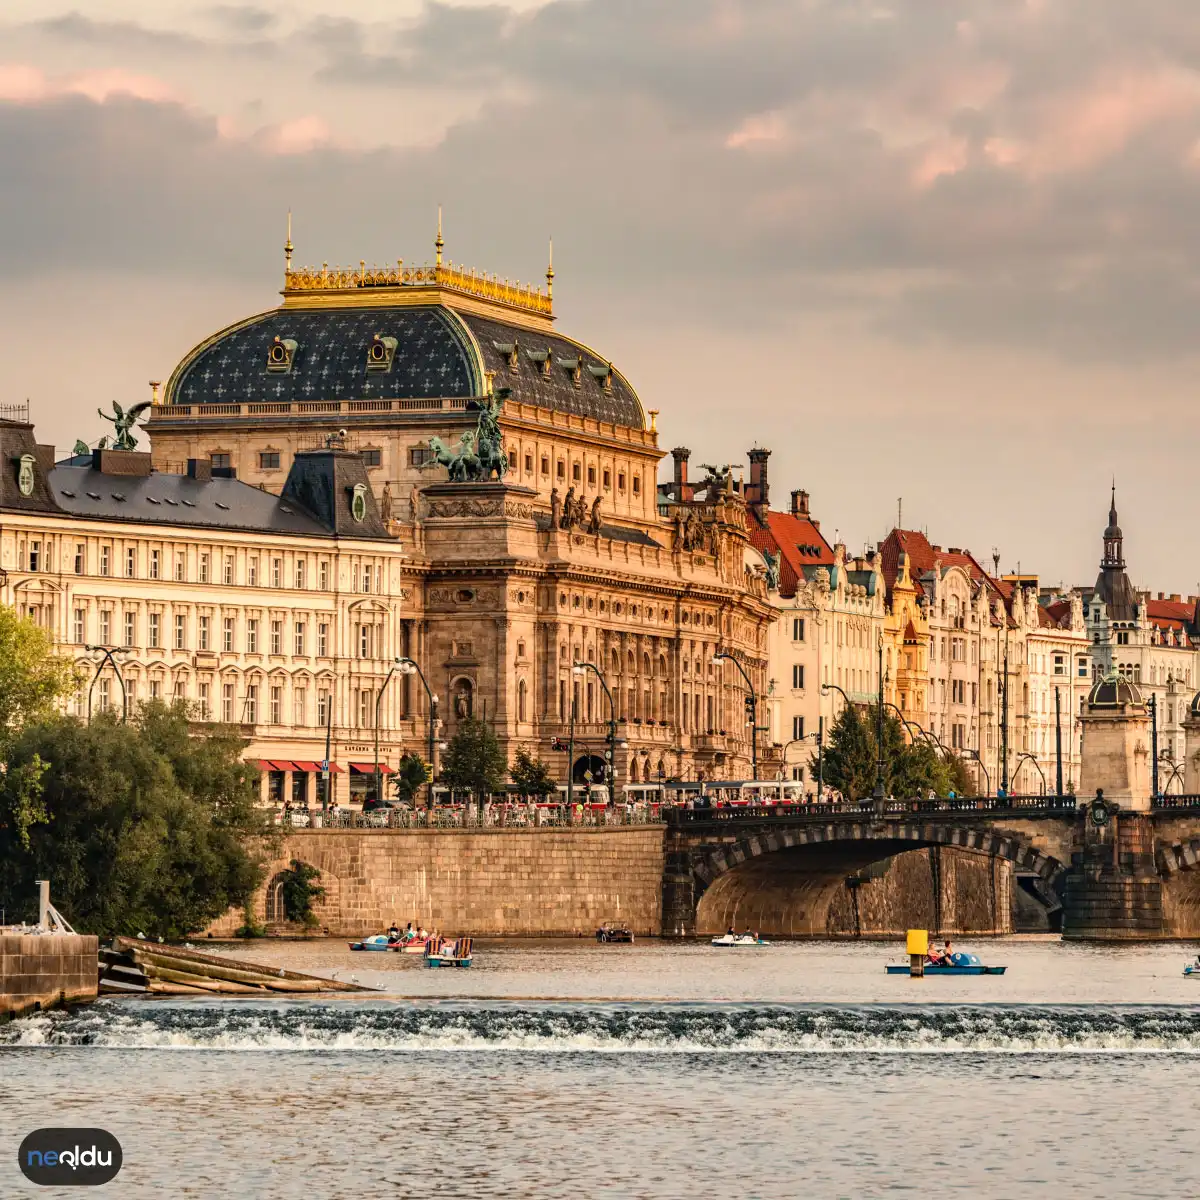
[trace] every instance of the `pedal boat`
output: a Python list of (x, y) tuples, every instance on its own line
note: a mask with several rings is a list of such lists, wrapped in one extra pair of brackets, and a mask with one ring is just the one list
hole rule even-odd
[(715, 947), (760, 947), (772, 945), (769, 942), (751, 935), (731, 935), (727, 933), (711, 940), (711, 945)]
[[(953, 965), (935, 965), (927, 962), (924, 967), (924, 975), (956, 975), (965, 976), (988, 975), (1002, 975), (1007, 971), (1005, 966), (985, 966), (975, 954), (956, 953), (951, 956), (953, 960)], [(911, 973), (909, 964), (903, 965), (887, 965), (886, 973), (890, 975), (907, 975)]]
[(461, 938), (451, 943), (443, 939), (432, 939), (425, 947), (425, 965), (430, 968), (452, 967), (469, 968), (472, 963), (472, 938)]

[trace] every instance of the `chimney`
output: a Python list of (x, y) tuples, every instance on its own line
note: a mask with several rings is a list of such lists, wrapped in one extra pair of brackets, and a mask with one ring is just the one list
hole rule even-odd
[(805, 491), (801, 489), (791, 491), (791, 515), (799, 517), (807, 517), (809, 514), (809, 494)]
[(746, 501), (755, 511), (761, 521), (764, 517), (769, 505), (768, 459), (771, 454), (770, 450), (756, 447), (748, 452), (750, 463), (750, 480), (745, 489)]
[(674, 463), (673, 481), (677, 484), (686, 484), (688, 480), (688, 461), (690, 457), (690, 448), (680, 446), (675, 448), (671, 452)]
[(187, 478), (203, 482), (210, 482), (212, 478), (211, 458), (198, 459), (190, 457), (187, 461)]
[(1179, 594), (1171, 594), (1170, 597), (1171, 602), (1179, 603), (1181, 598)]
[(94, 450), (92, 457), (92, 468), (104, 474), (137, 477), (147, 477), (152, 473), (151, 454), (147, 452), (113, 449)]

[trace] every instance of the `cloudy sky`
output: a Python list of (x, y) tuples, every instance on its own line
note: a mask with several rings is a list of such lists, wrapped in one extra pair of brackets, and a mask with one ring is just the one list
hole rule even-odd
[(1200, 234), (1200, 5), (1166, 0), (523, 0), (505, 4), (412, 0), (300, 0), (192, 5), (181, 0), (6, 0), (0, 20), (0, 403), (30, 398), (41, 435), (62, 445), (101, 434), (96, 405), (142, 398), (191, 345), (225, 323), (277, 302), (286, 210), (293, 209), (297, 262), (426, 261), (441, 202), (449, 257), (509, 277), (540, 281), (554, 236), (558, 325), (615, 360), (659, 417), (662, 445), (691, 444), (694, 461), (722, 461), (757, 444), (768, 446), (777, 507), (792, 487), (807, 487), (824, 530), (857, 549), (889, 529), (902, 496), (905, 525), (1056, 582), (1093, 581), (1114, 474), (1131, 571), (1139, 587), (1200, 591), (1193, 506)]

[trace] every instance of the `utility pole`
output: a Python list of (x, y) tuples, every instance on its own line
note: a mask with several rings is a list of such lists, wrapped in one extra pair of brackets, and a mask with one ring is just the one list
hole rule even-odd
[(1158, 735), (1156, 694), (1151, 693), (1149, 700), (1149, 706), (1151, 718), (1151, 737), (1152, 743), (1151, 750), (1152, 772), (1152, 800), (1156, 801), (1159, 797)]
[(1056, 763), (1056, 794), (1060, 799), (1063, 794), (1062, 739), (1060, 701), (1061, 689), (1055, 686), (1055, 741)]

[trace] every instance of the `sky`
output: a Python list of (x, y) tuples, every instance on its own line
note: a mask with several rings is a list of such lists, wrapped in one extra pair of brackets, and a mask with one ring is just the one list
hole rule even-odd
[(693, 462), (723, 462), (768, 446), (773, 505), (803, 486), (825, 533), (857, 553), (902, 519), (934, 540), (1065, 585), (1094, 582), (1113, 478), (1133, 582), (1151, 591), (1200, 592), (1193, 498), (1200, 249), (1200, 5), (1157, 0), (523, 0), (506, 3), (346, 0), (195, 4), (158, 0), (5, 0), (0, 22), (0, 404), (29, 400), (40, 438), (66, 447), (104, 432), (95, 408), (143, 399), (190, 347), (223, 325), (278, 303), (287, 210), (292, 209), (296, 263), (427, 262), (441, 204), (449, 258), (502, 276), (541, 283), (553, 236), (557, 326), (614, 361), (658, 416), (661, 447), (689, 444)]

